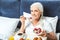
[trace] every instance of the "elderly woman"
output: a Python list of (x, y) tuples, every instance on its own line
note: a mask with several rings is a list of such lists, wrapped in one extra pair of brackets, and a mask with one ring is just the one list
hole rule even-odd
[[(57, 40), (56, 36), (52, 29), (50, 24), (43, 18), (43, 5), (41, 3), (37, 2), (35, 3), (33, 3), (30, 7), (32, 18), (32, 20), (28, 27), (25, 27), (25, 22), (26, 18), (23, 16), (20, 17), (20, 20), (22, 24), (20, 30), (18, 31), (23, 33), (24, 32), (27, 34), (31, 34), (35, 32), (33, 32), (34, 28), (43, 28), (43, 30), (41, 34), (38, 34), (38, 36), (48, 37), (46, 38), (49, 40)], [(45, 21), (44, 22), (44, 20), (45, 20)]]

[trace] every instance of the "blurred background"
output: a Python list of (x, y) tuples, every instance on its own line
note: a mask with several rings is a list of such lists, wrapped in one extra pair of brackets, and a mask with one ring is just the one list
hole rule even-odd
[[(34, 2), (41, 2), (43, 4), (44, 8), (44, 16), (55, 17), (53, 16), (58, 16), (58, 20), (59, 19), (57, 24), (56, 31), (58, 34), (60, 31), (60, 0), (0, 0), (0, 16), (3, 16), (13, 18), (19, 18), (22, 14), (23, 16), (23, 12), (27, 12), (30, 13), (30, 9), (29, 9), (31, 4)], [(18, 29), (19, 28), (21, 23), (18, 25)]]

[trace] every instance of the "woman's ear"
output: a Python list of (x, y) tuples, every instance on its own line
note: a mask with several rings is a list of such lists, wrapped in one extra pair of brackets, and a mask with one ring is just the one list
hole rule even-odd
[(40, 19), (42, 15), (41, 13), (39, 19)]

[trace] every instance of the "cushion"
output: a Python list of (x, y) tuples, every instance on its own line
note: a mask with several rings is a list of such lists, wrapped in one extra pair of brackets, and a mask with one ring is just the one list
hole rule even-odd
[(58, 16), (54, 17), (45, 17), (46, 21), (51, 24), (53, 31), (56, 32), (56, 28), (58, 19)]
[(15, 18), (11, 18), (5, 17), (0, 16), (0, 39), (10, 38), (8, 37), (11, 35), (12, 35), (16, 28), (18, 24), (19, 20), (20, 19)]
[(20, 5), (20, 1), (16, 0), (0, 0), (0, 9), (1, 13), (0, 14), (2, 14), (2, 16), (13, 18), (19, 18), (20, 16), (20, 7), (19, 9)]

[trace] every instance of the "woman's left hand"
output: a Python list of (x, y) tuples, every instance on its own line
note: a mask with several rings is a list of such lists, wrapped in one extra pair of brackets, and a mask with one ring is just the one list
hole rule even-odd
[(41, 36), (46, 37), (47, 35), (46, 31), (44, 30), (43, 29), (42, 33), (38, 34), (38, 36)]

